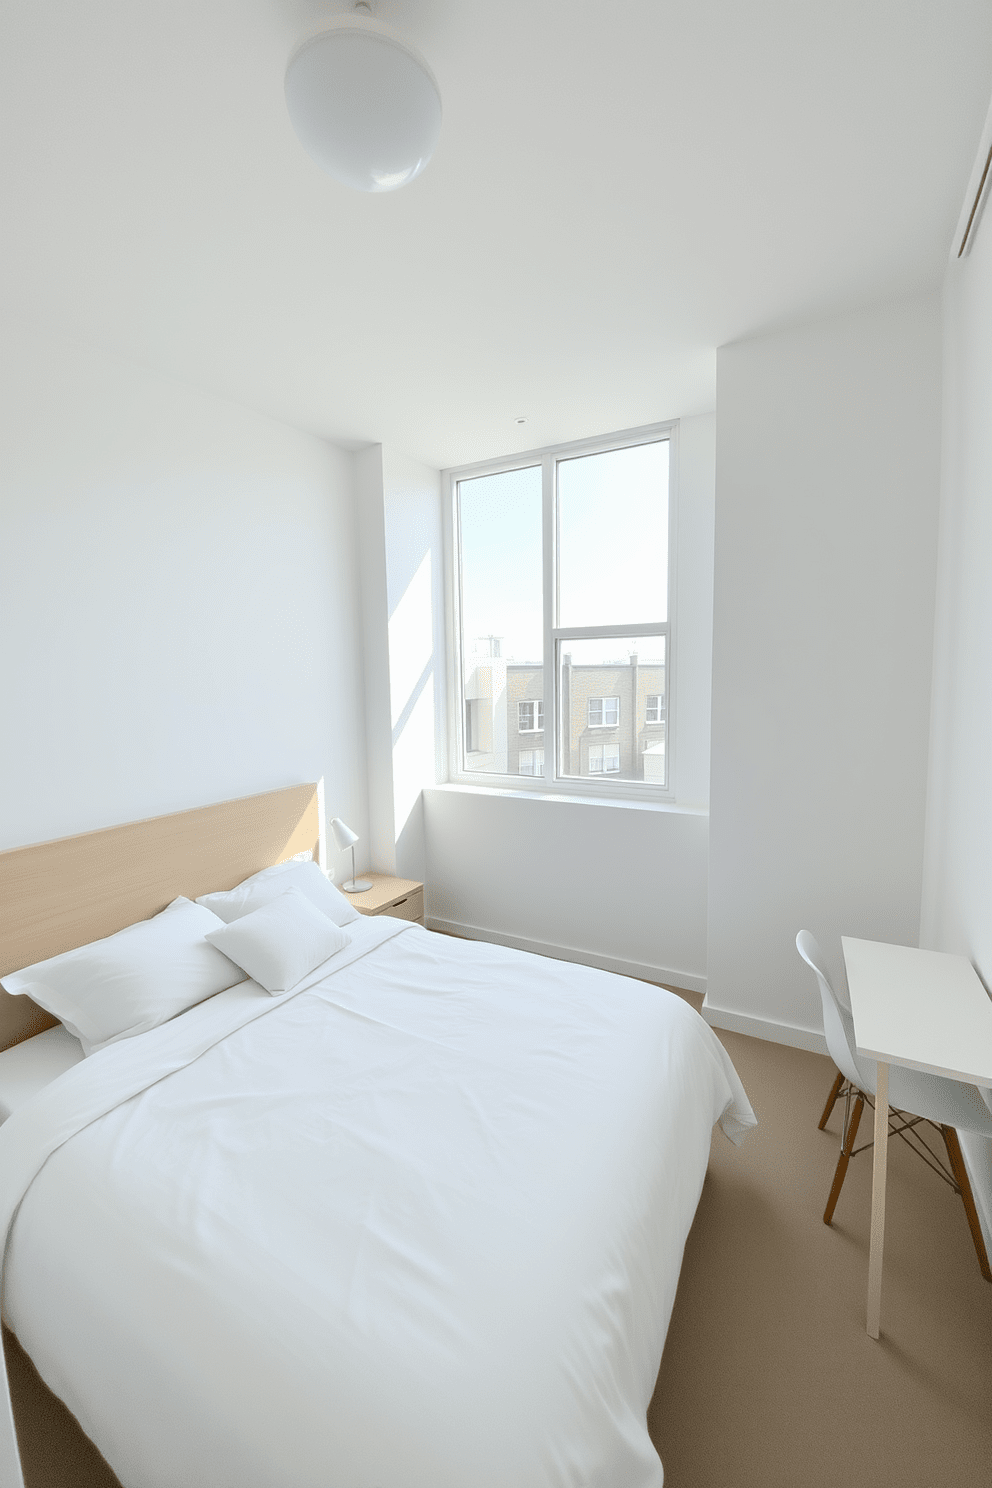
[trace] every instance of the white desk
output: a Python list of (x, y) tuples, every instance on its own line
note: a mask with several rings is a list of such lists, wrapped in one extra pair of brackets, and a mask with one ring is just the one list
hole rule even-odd
[(842, 937), (858, 1053), (877, 1061), (872, 1208), (869, 1266), (867, 1331), (873, 1339), (879, 1336), (888, 1126), (888, 1066), (893, 1063), (992, 1089), (992, 1003), (970, 962), (963, 957), (919, 949)]

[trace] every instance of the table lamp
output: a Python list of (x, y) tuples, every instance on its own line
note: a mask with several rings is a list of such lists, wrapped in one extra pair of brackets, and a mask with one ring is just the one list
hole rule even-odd
[(359, 879), (355, 876), (355, 863), (354, 844), (359, 840), (359, 836), (339, 818), (333, 818), (330, 823), (331, 831), (338, 849), (343, 851), (350, 846), (352, 857), (352, 878), (341, 885), (344, 890), (350, 893), (361, 892), (373, 888), (371, 880)]

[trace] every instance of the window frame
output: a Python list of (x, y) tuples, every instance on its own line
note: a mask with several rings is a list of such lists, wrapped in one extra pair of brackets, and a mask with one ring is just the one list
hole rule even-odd
[[(617, 729), (621, 727), (621, 700), (618, 695), (587, 698), (587, 728), (606, 729)], [(606, 707), (608, 703), (616, 705), (615, 709), (609, 710), (616, 713), (614, 721), (608, 721), (606, 717)], [(599, 704), (600, 722), (594, 723), (591, 716), (593, 704)]]
[[(645, 694), (645, 725), (666, 723), (666, 715), (665, 700), (666, 694)], [(655, 700), (654, 717), (650, 706), (651, 698)]]
[[(648, 803), (676, 801), (675, 728), (677, 701), (677, 548), (679, 471), (677, 419), (584, 440), (558, 444), (443, 471), (448, 655), (449, 782), (461, 785), (512, 791)], [(551, 709), (551, 726), (545, 720), (544, 774), (535, 776), (462, 769), (464, 752), (462, 612), (458, 488), (460, 480), (541, 467), (543, 552), (544, 702)], [(668, 616), (664, 622), (557, 627), (557, 527), (556, 474), (558, 461), (667, 440), (669, 444), (668, 530)], [(623, 780), (611, 775), (567, 776), (557, 774), (561, 744), (558, 713), (559, 667), (562, 642), (582, 640), (665, 636), (665, 706), (666, 782), (661, 786), (641, 780)]]
[[(517, 699), (518, 715), (517, 734), (544, 732), (543, 710), (544, 706), (543, 699)], [(521, 710), (525, 708), (536, 709), (536, 716), (538, 721), (524, 728), (520, 723)]]

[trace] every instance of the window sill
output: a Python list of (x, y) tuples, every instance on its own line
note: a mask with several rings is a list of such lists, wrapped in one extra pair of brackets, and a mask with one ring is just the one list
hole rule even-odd
[(589, 794), (470, 784), (461, 782), (446, 782), (424, 788), (429, 790), (522, 800), (594, 806), (612, 809), (631, 810), (705, 817), (709, 816), (708, 806), (684, 805), (672, 800), (645, 799), (639, 800), (626, 795), (608, 799), (603, 794)]

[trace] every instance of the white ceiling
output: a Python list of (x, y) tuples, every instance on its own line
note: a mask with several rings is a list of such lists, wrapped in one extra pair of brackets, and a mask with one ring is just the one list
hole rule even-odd
[(341, 442), (382, 441), (439, 466), (712, 408), (716, 346), (764, 329), (939, 284), (992, 90), (992, 5), (982, 0), (380, 0), (378, 13), (422, 48), (442, 87), (445, 120), (435, 160), (410, 188), (382, 196), (356, 196), (322, 175), (296, 143), (282, 100), (283, 69), (296, 41), (346, 0), (5, 0), (0, 15), (0, 305)]

